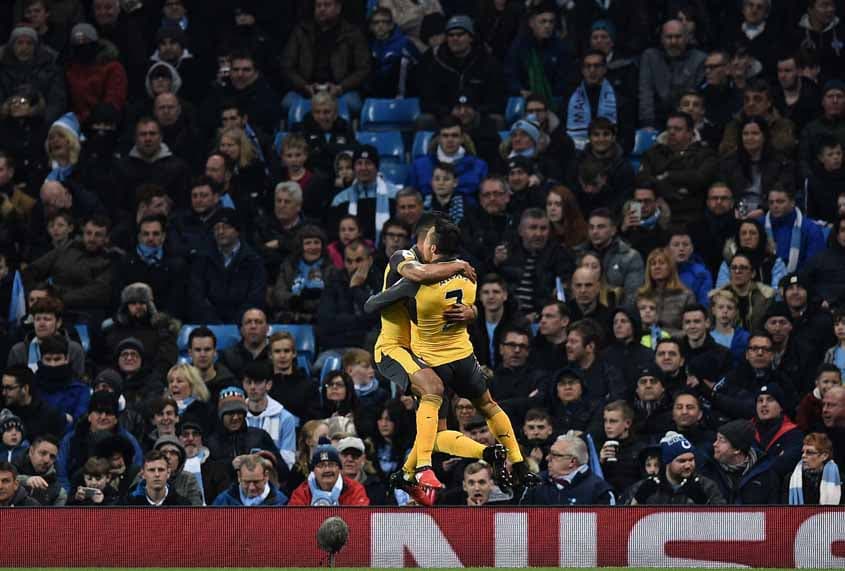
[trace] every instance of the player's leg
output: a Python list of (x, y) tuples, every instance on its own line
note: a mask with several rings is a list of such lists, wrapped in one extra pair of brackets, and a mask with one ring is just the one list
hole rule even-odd
[(417, 432), (413, 452), (416, 457), (415, 470), (431, 468), (432, 462), (431, 456), (435, 446), (435, 441), (438, 433), (439, 411), (443, 404), (444, 385), (439, 376), (431, 368), (421, 368), (410, 376), (412, 390), (419, 395), (419, 404), (416, 414), (416, 424)]

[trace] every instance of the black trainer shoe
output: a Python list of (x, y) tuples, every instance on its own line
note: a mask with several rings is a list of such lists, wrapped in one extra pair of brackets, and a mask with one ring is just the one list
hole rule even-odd
[(492, 468), (494, 482), (498, 485), (502, 492), (506, 494), (512, 493), (513, 489), (513, 480), (506, 467), (507, 453), (506, 449), (501, 444), (485, 447), (482, 459), (489, 464)]

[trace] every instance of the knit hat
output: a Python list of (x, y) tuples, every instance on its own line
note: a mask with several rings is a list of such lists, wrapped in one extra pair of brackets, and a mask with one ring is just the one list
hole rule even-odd
[(778, 285), (785, 290), (794, 285), (796, 285), (806, 290), (809, 294), (811, 290), (811, 285), (804, 276), (803, 278), (799, 273), (789, 273), (781, 279)]
[(177, 436), (171, 435), (162, 435), (154, 442), (154, 449), (159, 450), (166, 445), (170, 445), (175, 447), (180, 455), (179, 465), (180, 469), (184, 464), (187, 458), (187, 454), (184, 446)]
[(520, 169), (529, 174), (534, 173), (534, 166), (533, 162), (530, 158), (522, 156), (515, 156), (509, 159), (508, 158), (507, 169), (508, 174), (509, 172), (515, 169)]
[(763, 395), (769, 395), (779, 404), (782, 409), (786, 409), (785, 400), (785, 395), (782, 388), (778, 384), (772, 383), (760, 387), (755, 399)]
[(471, 91), (467, 90), (468, 91), (462, 91), (458, 93), (454, 101), (453, 106), (454, 107), (461, 105), (470, 106), (474, 106), (478, 103), (477, 98)]
[(185, 413), (180, 419), (177, 427), (179, 435), (184, 430), (190, 428), (195, 430), (202, 434), (206, 434), (207, 430), (204, 420), (191, 413)]
[(747, 454), (754, 442), (754, 426), (747, 420), (739, 419), (724, 424), (718, 428), (718, 433), (725, 437), (734, 448)]
[(363, 442), (360, 438), (356, 437), (345, 437), (338, 442), (336, 448), (340, 453), (342, 453), (347, 450), (352, 449), (358, 450), (359, 452), (364, 453), (365, 451), (365, 446)]
[(330, 445), (320, 445), (315, 450), (311, 457), (309, 466), (312, 471), (318, 463), (327, 461), (334, 462), (339, 466), (341, 465), (341, 460), (338, 452), (336, 448)]
[(450, 31), (458, 29), (466, 31), (470, 34), (474, 34), (474, 27), (472, 19), (466, 15), (454, 15), (447, 21), (445, 29), (446, 33)]
[(364, 159), (369, 160), (374, 163), (377, 168), (380, 166), (380, 158), (377, 149), (371, 145), (363, 145), (356, 148), (353, 157), (353, 162), (356, 162), (360, 159)]
[(143, 357), (145, 353), (145, 348), (143, 342), (137, 338), (133, 337), (127, 337), (119, 342), (115, 350), (115, 360), (117, 360), (122, 352), (127, 349), (134, 349)]
[(567, 366), (562, 369), (557, 373), (556, 378), (557, 383), (561, 382), (564, 378), (569, 379), (578, 380), (583, 386), (584, 382), (584, 374), (580, 367), (571, 366)]
[(9, 409), (3, 409), (0, 412), (0, 435), (13, 428), (17, 428), (20, 432), (24, 433), (24, 422)]
[(242, 223), (235, 209), (231, 208), (220, 208), (213, 217), (213, 222), (212, 227), (219, 223), (227, 224), (239, 232), (242, 231)]
[(79, 144), (80, 138), (80, 124), (76, 115), (72, 112), (67, 112), (51, 124), (50, 130), (57, 128), (62, 130)]
[(220, 391), (218, 405), (218, 415), (221, 419), (224, 414), (241, 411), (239, 412), (247, 413), (248, 410), (246, 402), (246, 397), (244, 392), (240, 387), (231, 386)]
[(538, 125), (526, 118), (524, 118), (515, 122), (512, 126), (510, 132), (511, 136), (515, 134), (517, 130), (521, 130), (527, 134), (533, 141), (536, 146), (539, 142), (541, 133)]
[(25, 24), (20, 24), (12, 29), (9, 39), (9, 45), (14, 44), (19, 37), (28, 37), (37, 44), (40, 39), (36, 30), (30, 26)]
[(122, 394), (123, 384), (123, 379), (119, 372), (112, 368), (106, 368), (99, 372), (92, 383), (92, 387), (95, 387), (99, 384), (104, 383), (108, 385), (115, 394)]
[(77, 46), (84, 43), (95, 42), (99, 39), (96, 29), (90, 24), (82, 22), (77, 24), (72, 28), (70, 36), (72, 45)]
[(642, 378), (651, 377), (663, 383), (663, 374), (661, 370), (653, 363), (649, 363), (642, 367), (637, 370), (636, 378), (638, 382)]
[(680, 455), (688, 453), (692, 453), (696, 450), (689, 440), (681, 434), (673, 431), (668, 431), (660, 441), (661, 453), (662, 462), (667, 465), (676, 459)]
[(434, 36), (444, 33), (446, 19), (443, 14), (439, 12), (434, 12), (423, 17), (420, 28), (420, 38), (422, 42), (427, 44), (429, 39)]
[(169, 39), (178, 43), (184, 48), (187, 46), (187, 36), (186, 34), (179, 25), (167, 25), (160, 27), (156, 34), (156, 44), (158, 44), (165, 39)]
[(829, 90), (839, 90), (845, 92), (845, 81), (838, 79), (832, 79), (825, 82), (822, 93), (823, 97)]
[(119, 416), (119, 402), (116, 394), (106, 391), (97, 391), (92, 394), (89, 404), (88, 412), (102, 412), (112, 414), (115, 416)]
[(786, 319), (792, 324), (793, 318), (787, 304), (781, 301), (770, 304), (765, 313), (763, 323), (764, 323), (773, 317), (782, 317)]
[(610, 36), (612, 41), (616, 42), (616, 28), (614, 24), (610, 21), (605, 19), (599, 19), (594, 22), (591, 27), (590, 31), (603, 30), (607, 32)]

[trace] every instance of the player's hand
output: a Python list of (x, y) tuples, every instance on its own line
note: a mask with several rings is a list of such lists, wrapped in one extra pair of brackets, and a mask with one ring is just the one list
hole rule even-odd
[(460, 260), (464, 267), (463, 267), (462, 271), (463, 275), (469, 279), (473, 282), (477, 282), (477, 275), (475, 270), (472, 265), (465, 261)]
[(457, 303), (452, 305), (446, 310), (445, 310), (443, 315), (447, 322), (467, 322), (475, 320), (475, 313), (472, 306)]
[(37, 489), (39, 490), (44, 489), (48, 489), (49, 485), (42, 477), (38, 476), (32, 476), (27, 480), (25, 485), (33, 490)]

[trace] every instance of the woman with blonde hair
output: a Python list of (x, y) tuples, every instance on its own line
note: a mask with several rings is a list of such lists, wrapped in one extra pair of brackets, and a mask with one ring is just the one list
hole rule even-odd
[(561, 185), (557, 185), (550, 188), (546, 199), (546, 212), (550, 222), (552, 237), (557, 239), (563, 245), (571, 249), (587, 240), (587, 223), (584, 219), (574, 195), (568, 187)]
[(229, 158), (234, 164), (233, 181), (233, 187), (243, 192), (258, 192), (263, 195), (266, 188), (268, 171), (260, 156), (254, 147), (252, 142), (243, 129), (236, 127), (229, 127), (221, 130), (217, 142), (218, 151)]
[(185, 363), (181, 363), (170, 368), (167, 374), (167, 395), (177, 403), (178, 411), (180, 418), (186, 415), (202, 418), (204, 422), (209, 420), (212, 415), (211, 406), (209, 405), (210, 393), (198, 370), (195, 366)]
[(63, 182), (71, 178), (78, 163), (81, 150), (79, 121), (74, 113), (66, 113), (54, 122), (49, 129), (45, 143), (45, 150), (50, 170), (45, 180)]
[(676, 266), (669, 253), (665, 248), (655, 248), (648, 256), (646, 263), (646, 272), (644, 284), (638, 291), (640, 293), (653, 295), (657, 302), (658, 323), (660, 327), (668, 332), (673, 336), (677, 336), (681, 334), (683, 307), (696, 303), (695, 295), (681, 282)]

